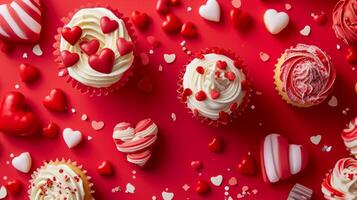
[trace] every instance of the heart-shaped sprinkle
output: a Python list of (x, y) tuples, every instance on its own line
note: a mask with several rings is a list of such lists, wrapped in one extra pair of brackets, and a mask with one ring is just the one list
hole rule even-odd
[(290, 10), (292, 9), (292, 5), (288, 3), (285, 4), (285, 9), (289, 11)]
[(176, 59), (176, 54), (164, 54), (164, 58), (165, 62), (169, 64), (173, 63)]
[(91, 123), (92, 128), (96, 131), (98, 131), (104, 128), (105, 125), (103, 121), (97, 121), (93, 120)]
[(231, 71), (228, 71), (224, 73), (224, 75), (229, 81), (233, 81), (237, 78), (236, 77), (235, 73)]
[(313, 145), (317, 145), (321, 142), (322, 136), (321, 135), (314, 135), (316, 136), (311, 136), (310, 139), (311, 143), (315, 144)]
[(82, 137), (83, 137), (81, 132), (79, 131), (75, 131), (70, 128), (65, 128), (63, 131), (63, 138), (65, 142), (68, 147), (68, 148), (72, 148), (78, 145), (82, 141)]
[(268, 9), (264, 14), (264, 22), (267, 29), (271, 34), (277, 34), (281, 32), (282, 30), (286, 28), (289, 23), (289, 17), (287, 13), (283, 12), (277, 12), (276, 10), (272, 9)]
[(22, 153), (18, 156), (13, 158), (12, 162), (12, 166), (19, 171), (24, 173), (28, 173), (30, 171), (32, 163), (32, 160), (30, 155), (29, 152), (25, 152), (23, 153)]
[(174, 193), (164, 191), (163, 190), (162, 195), (163, 200), (172, 200), (174, 197)]
[(314, 21), (319, 24), (322, 25), (327, 21), (327, 17), (325, 12), (322, 12), (319, 14), (312, 13), (311, 16), (312, 16)]
[(110, 162), (108, 161), (104, 161), (97, 167), (97, 171), (100, 175), (107, 176), (111, 176), (113, 173), (113, 168)]
[(236, 186), (238, 182), (236, 177), (232, 177), (228, 180), (228, 184), (231, 186)]
[(106, 74), (110, 74), (112, 71), (114, 63), (115, 56), (114, 52), (110, 49), (108, 48), (104, 48), (100, 53), (99, 55), (91, 55), (88, 60), (88, 62), (91, 68), (98, 72)]
[(260, 58), (263, 62), (265, 62), (269, 61), (270, 57), (270, 55), (264, 52), (260, 52), (259, 54)]
[(131, 41), (127, 41), (126, 39), (122, 38), (118, 38), (117, 43), (117, 47), (120, 54), (122, 56), (132, 52), (133, 50), (134, 45), (133, 44)]
[(232, 0), (231, 3), (234, 8), (240, 8), (241, 6), (241, 0)]
[(73, 46), (76, 44), (81, 37), (82, 33), (82, 29), (78, 26), (75, 26), (71, 28), (70, 27), (66, 27), (62, 29), (61, 33), (63, 38), (69, 43)]
[(117, 21), (115, 20), (111, 20), (109, 17), (105, 16), (101, 18), (100, 23), (101, 28), (103, 33), (106, 34), (110, 33), (116, 30), (118, 27), (119, 26)]
[(3, 186), (1, 186), (0, 189), (0, 199), (5, 199), (7, 196), (7, 191), (5, 187)]
[(16, 179), (15, 180), (11, 180), (7, 181), (7, 182), (5, 186), (7, 190), (10, 194), (15, 196), (19, 194), (22, 190), (22, 182)]
[(198, 66), (196, 69), (196, 72), (202, 75), (202, 73), (203, 75), (205, 71), (203, 67), (202, 66)]
[(33, 47), (32, 52), (37, 56), (42, 56), (43, 54), (43, 52), (39, 44), (37, 44)]
[(246, 12), (238, 8), (233, 8), (230, 12), (230, 16), (231, 22), (236, 29), (240, 30), (244, 30), (248, 29), (251, 25), (252, 23), (252, 19), (250, 15)]
[(301, 31), (300, 29), (300, 34), (304, 36), (309, 36), (311, 31), (311, 27), (308, 25), (306, 25)]
[(203, 180), (199, 180), (198, 182), (197, 180), (196, 188), (196, 192), (203, 195), (204, 194), (208, 193), (210, 190), (210, 185), (206, 182), (208, 181)]
[(221, 11), (219, 3), (218, 4), (217, 0), (207, 0), (206, 4), (201, 6), (199, 9), (199, 15), (203, 18), (209, 21), (218, 22), (220, 21)]
[(190, 186), (186, 184), (185, 183), (182, 187), (182, 188), (184, 191), (188, 191), (190, 188)]
[(210, 178), (212, 184), (216, 186), (220, 186), (221, 185), (223, 180), (223, 176), (222, 175), (218, 175)]
[(80, 43), (80, 47), (83, 52), (90, 56), (91, 55), (96, 54), (100, 46), (100, 44), (98, 40), (97, 39), (93, 39), (88, 41), (83, 41)]
[(216, 65), (219, 69), (224, 70), (227, 68), (227, 62), (219, 60), (219, 61), (216, 62)]
[(72, 53), (67, 50), (65, 50), (61, 52), (62, 63), (63, 63), (65, 67), (70, 67), (74, 65), (78, 62), (79, 58), (79, 55), (76, 53)]
[(223, 140), (217, 137), (215, 137), (209, 142), (208, 147), (209, 149), (214, 152), (221, 152), (223, 148)]
[(331, 96), (331, 98), (328, 102), (328, 105), (332, 107), (334, 107), (338, 106), (338, 101), (336, 97), (335, 96)]
[(136, 190), (135, 186), (130, 183), (127, 183), (125, 193), (126, 193), (134, 194), (135, 192), (135, 188)]

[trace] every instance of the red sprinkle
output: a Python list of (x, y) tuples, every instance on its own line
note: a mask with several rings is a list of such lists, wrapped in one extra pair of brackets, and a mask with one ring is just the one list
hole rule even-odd
[(237, 109), (238, 105), (237, 103), (234, 103), (230, 105), (230, 109), (231, 111), (235, 111)]
[(236, 75), (231, 71), (227, 71), (229, 72), (225, 72), (225, 76), (228, 80), (233, 81), (236, 79)]
[(196, 56), (196, 58), (200, 59), (204, 59), (204, 55), (200, 53), (197, 53)]
[(213, 89), (212, 91), (211, 89), (211, 98), (214, 99), (218, 99), (220, 95), (220, 92), (217, 90)]
[(220, 78), (221, 74), (221, 72), (220, 71), (216, 71), (215, 73), (215, 77), (216, 79)]
[(216, 62), (216, 65), (219, 69), (224, 70), (227, 68), (227, 63), (224, 61), (219, 60), (219, 61)]
[(202, 91), (198, 91), (195, 96), (196, 100), (198, 101), (202, 101), (206, 100), (207, 97), (205, 92), (201, 90)]
[(205, 70), (202, 66), (198, 66), (196, 69), (196, 71), (200, 74), (204, 74)]
[(195, 109), (192, 111), (194, 116), (197, 117), (199, 116), (199, 112), (198, 109)]

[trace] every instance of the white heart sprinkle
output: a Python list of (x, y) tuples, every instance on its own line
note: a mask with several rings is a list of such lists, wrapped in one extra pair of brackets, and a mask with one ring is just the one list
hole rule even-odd
[(212, 178), (210, 179), (213, 185), (218, 186), (220, 186), (221, 185), (223, 180), (223, 176), (222, 175), (218, 175), (214, 177), (210, 177)]
[(311, 31), (311, 27), (308, 25), (306, 25), (301, 31), (300, 29), (300, 34), (304, 36), (309, 36)]
[(164, 59), (166, 63), (170, 64), (174, 62), (176, 58), (176, 55), (174, 54), (164, 54)]
[(23, 152), (18, 156), (13, 158), (12, 162), (12, 166), (19, 171), (24, 173), (28, 173), (30, 171), (32, 163), (31, 154), (30, 156), (29, 152)]
[(322, 136), (321, 135), (314, 135), (316, 136), (311, 136), (310, 139), (311, 143), (315, 144), (313, 145), (317, 145), (321, 142)]
[(174, 197), (174, 193), (170, 193), (170, 192), (163, 191), (162, 194), (162, 198), (165, 200), (172, 200)]
[(89, 136), (87, 137), (88, 141), (92, 140), (92, 138), (93, 137)]
[(231, 2), (233, 7), (236, 8), (240, 8), (241, 6), (241, 0), (232, 0), (232, 2)]
[(89, 117), (85, 114), (84, 113), (81, 117), (82, 122), (83, 121), (86, 121), (88, 118)]
[(287, 13), (283, 12), (278, 12), (274, 9), (269, 9), (265, 11), (264, 16), (264, 22), (267, 29), (271, 34), (277, 34), (287, 27), (287, 26), (289, 23), (289, 16)]
[(125, 193), (130, 193), (131, 194), (135, 193), (135, 186), (130, 183), (127, 183)]
[(338, 101), (336, 97), (335, 96), (331, 96), (331, 98), (328, 102), (328, 105), (332, 107), (334, 107), (338, 106)]
[(33, 47), (32, 52), (37, 56), (42, 56), (43, 54), (43, 52), (39, 44), (37, 44)]
[(22, 58), (27, 59), (28, 58), (28, 54), (27, 53), (23, 53)]
[(69, 148), (72, 148), (78, 145), (82, 140), (82, 133), (79, 131), (75, 131), (70, 128), (65, 128), (63, 131), (63, 138), (65, 142)]
[(5, 187), (3, 186), (1, 186), (0, 189), (0, 199), (2, 199), (6, 198), (7, 194), (7, 191)]
[(292, 5), (288, 3), (285, 4), (285, 9), (289, 11), (290, 10), (292, 9)]
[(192, 7), (187, 7), (187, 11), (189, 12), (192, 11)]
[(218, 22), (220, 21), (221, 12), (219, 3), (215, 0), (207, 0), (206, 4), (201, 6), (199, 9), (199, 13), (201, 17), (209, 21)]
[(96, 121), (94, 119), (91, 123), (92, 128), (96, 131), (98, 131), (104, 128), (105, 124), (103, 121)]
[(270, 55), (264, 52), (260, 52), (259, 54), (260, 58), (263, 62), (267, 62), (270, 58)]

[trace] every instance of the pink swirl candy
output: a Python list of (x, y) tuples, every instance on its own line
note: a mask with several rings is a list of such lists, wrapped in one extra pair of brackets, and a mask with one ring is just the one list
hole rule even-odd
[(351, 121), (346, 128), (342, 131), (341, 136), (343, 140), (345, 145), (349, 150), (354, 157), (357, 158), (357, 117), (352, 120)]
[(332, 64), (329, 56), (323, 51), (317, 47), (312, 45), (298, 44), (297, 46), (286, 50), (284, 55), (280, 70), (280, 79), (283, 84), (283, 90), (291, 101), (297, 104), (301, 104), (310, 106), (319, 104), (325, 100), (332, 91), (336, 76), (336, 72)]

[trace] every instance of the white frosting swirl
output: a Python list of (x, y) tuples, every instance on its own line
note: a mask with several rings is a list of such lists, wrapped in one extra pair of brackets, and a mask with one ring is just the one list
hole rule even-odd
[[(246, 91), (242, 90), (242, 84), (246, 79), (245, 74), (234, 66), (234, 61), (230, 58), (224, 55), (212, 53), (208, 54), (205, 54), (203, 59), (195, 58), (187, 65), (183, 80), (183, 88), (188, 88), (193, 92), (187, 99), (187, 106), (192, 110), (197, 109), (200, 115), (215, 120), (219, 119), (219, 113), (223, 111), (229, 114), (232, 113), (230, 107), (233, 103), (237, 103), (237, 108), (242, 103), (246, 94)], [(203, 101), (199, 101), (195, 98), (195, 94), (200, 91), (204, 91), (207, 95), (207, 99)], [(217, 61), (224, 61), (228, 64), (225, 70), (219, 69), (216, 65)], [(227, 71), (233, 72), (236, 78), (232, 81), (227, 79), (224, 74)], [(210, 94), (212, 90), (219, 91), (220, 95), (218, 99), (212, 99)], [(201, 74), (196, 71), (197, 66), (202, 66), (204, 69), (204, 74)], [(220, 76), (216, 78), (216, 71), (221, 71)]]
[(83, 183), (80, 176), (75, 173), (68, 165), (64, 164), (57, 164), (59, 165), (52, 164), (48, 164), (37, 171), (30, 183), (30, 200), (84, 200), (85, 194)]
[[(128, 41), (132, 41), (128, 33), (124, 22), (120, 19), (111, 11), (105, 8), (98, 7), (96, 8), (90, 8), (82, 9), (75, 13), (69, 23), (64, 27), (70, 27), (79, 26), (82, 30), (82, 38), (73, 46), (70, 44), (62, 37), (60, 41), (60, 51), (68, 50), (73, 53), (77, 53), (80, 57), (78, 62), (75, 65), (68, 68), (68, 73), (72, 78), (85, 85), (97, 88), (108, 87), (120, 80), (124, 74), (132, 65), (134, 58), (133, 52), (127, 54), (122, 56), (119, 53), (117, 47), (117, 38), (123, 38)], [(81, 49), (79, 45), (82, 40), (90, 40), (92, 39), (97, 39), (100, 43), (100, 49), (109, 48), (115, 53), (115, 59), (113, 69), (110, 74), (101, 73), (91, 68), (88, 63), (88, 55), (81, 53)], [(118, 29), (108, 34), (102, 33), (100, 22), (101, 18), (106, 16), (112, 20), (116, 20), (119, 24)]]

